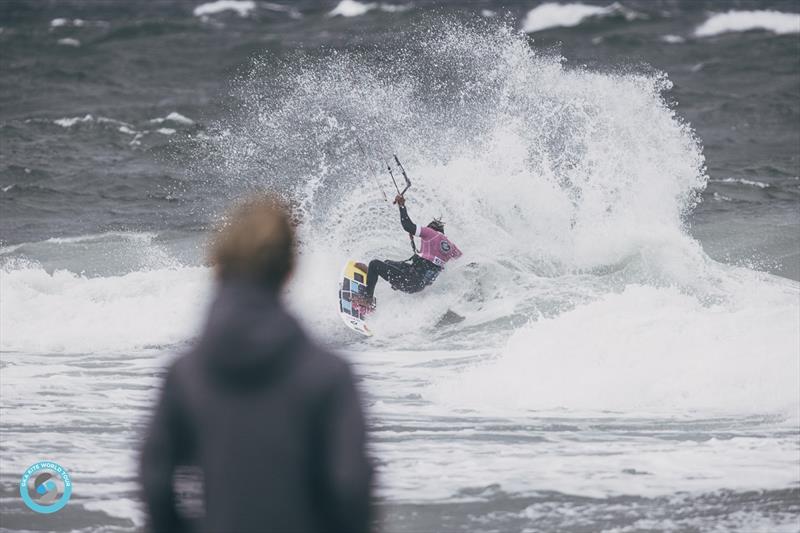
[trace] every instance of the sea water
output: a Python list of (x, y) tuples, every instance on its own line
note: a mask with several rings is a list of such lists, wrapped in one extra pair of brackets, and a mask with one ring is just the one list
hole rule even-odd
[[(134, 25), (115, 10), (92, 13), (80, 2), (61, 13), (17, 11), (0, 34), (12, 57), (25, 58), (24, 47), (37, 42), (43, 70), (2, 75), (3, 83), (39, 87), (38, 101), (3, 111), (2, 230), (0, 304), (2, 363), (0, 478), (4, 529), (133, 530), (144, 524), (135, 476), (138, 446), (165, 368), (197, 335), (213, 290), (213, 274), (203, 259), (206, 236), (230, 201), (256, 191), (277, 192), (292, 204), (299, 219), (300, 261), (286, 292), (286, 303), (318, 340), (352, 362), (364, 399), (377, 478), (378, 522), (386, 531), (755, 531), (797, 531), (800, 514), (800, 294), (797, 129), (796, 13), (778, 2), (768, 14), (708, 14), (690, 4), (658, 10), (648, 4), (544, 8), (481, 12), (349, 2), (322, 8), (219, 2), (158, 18), (143, 6)], [(465, 252), (425, 292), (406, 296), (379, 282), (370, 340), (346, 330), (336, 313), (338, 275), (346, 259), (405, 258), (411, 253), (399, 223), (385, 164), (397, 152), (413, 182), (407, 205), (415, 223), (443, 216), (448, 236)], [(18, 500), (19, 475), (43, 458), (67, 467), (74, 483), (72, 500), (55, 521), (29, 513)], [(362, 16), (369, 23), (356, 47), (341, 41)], [(150, 53), (171, 39), (186, 61)], [(152, 62), (120, 72), (105, 57)], [(466, 317), (458, 325), (435, 325), (448, 309)], [(74, 100), (47, 91), (62, 82), (74, 88)], [(764, 89), (750, 72), (773, 77), (773, 89)], [(219, 50), (219, 34), (245, 47)], [(650, 65), (619, 56), (650, 53)], [(202, 61), (188, 52), (199, 46), (209, 53)], [(80, 47), (59, 45), (64, 38), (79, 39)], [(291, 46), (302, 39), (310, 48), (299, 53)]]

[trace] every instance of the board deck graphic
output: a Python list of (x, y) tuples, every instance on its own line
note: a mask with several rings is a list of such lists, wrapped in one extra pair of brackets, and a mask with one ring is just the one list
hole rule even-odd
[(349, 328), (365, 336), (372, 336), (372, 333), (364, 322), (365, 316), (372, 310), (367, 307), (356, 303), (352, 301), (352, 294), (364, 294), (366, 290), (366, 285), (367, 273), (356, 266), (356, 261), (349, 260), (345, 265), (340, 279), (339, 290), (339, 309), (341, 318)]

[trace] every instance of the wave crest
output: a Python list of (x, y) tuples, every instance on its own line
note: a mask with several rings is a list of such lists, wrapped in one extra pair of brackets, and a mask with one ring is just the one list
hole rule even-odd
[(765, 30), (779, 35), (783, 34), (800, 33), (800, 14), (782, 12), (770, 10), (744, 11), (731, 10), (726, 13), (714, 14), (695, 30), (695, 36), (700, 37), (708, 37), (731, 32), (742, 32), (754, 30)]

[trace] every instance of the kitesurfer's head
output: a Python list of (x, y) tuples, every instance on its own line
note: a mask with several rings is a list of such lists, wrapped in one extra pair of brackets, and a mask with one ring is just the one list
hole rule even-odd
[(252, 282), (276, 290), (280, 289), (288, 277), (294, 265), (295, 257), (295, 235), (287, 209), (279, 200), (266, 194), (249, 199), (233, 209), (223, 221), (211, 245), (210, 256), (217, 278), (223, 281), (239, 280)]
[(443, 233), (444, 233), (444, 223), (438, 218), (434, 218), (428, 225), (428, 227), (438, 232)]

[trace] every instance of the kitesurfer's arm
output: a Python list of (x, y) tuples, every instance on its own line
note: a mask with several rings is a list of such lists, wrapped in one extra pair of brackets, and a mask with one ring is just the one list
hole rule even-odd
[(417, 235), (417, 227), (410, 218), (407, 212), (405, 205), (405, 200), (403, 196), (399, 195), (395, 197), (395, 203), (397, 203), (399, 207), (402, 227), (408, 233), (412, 235)]

